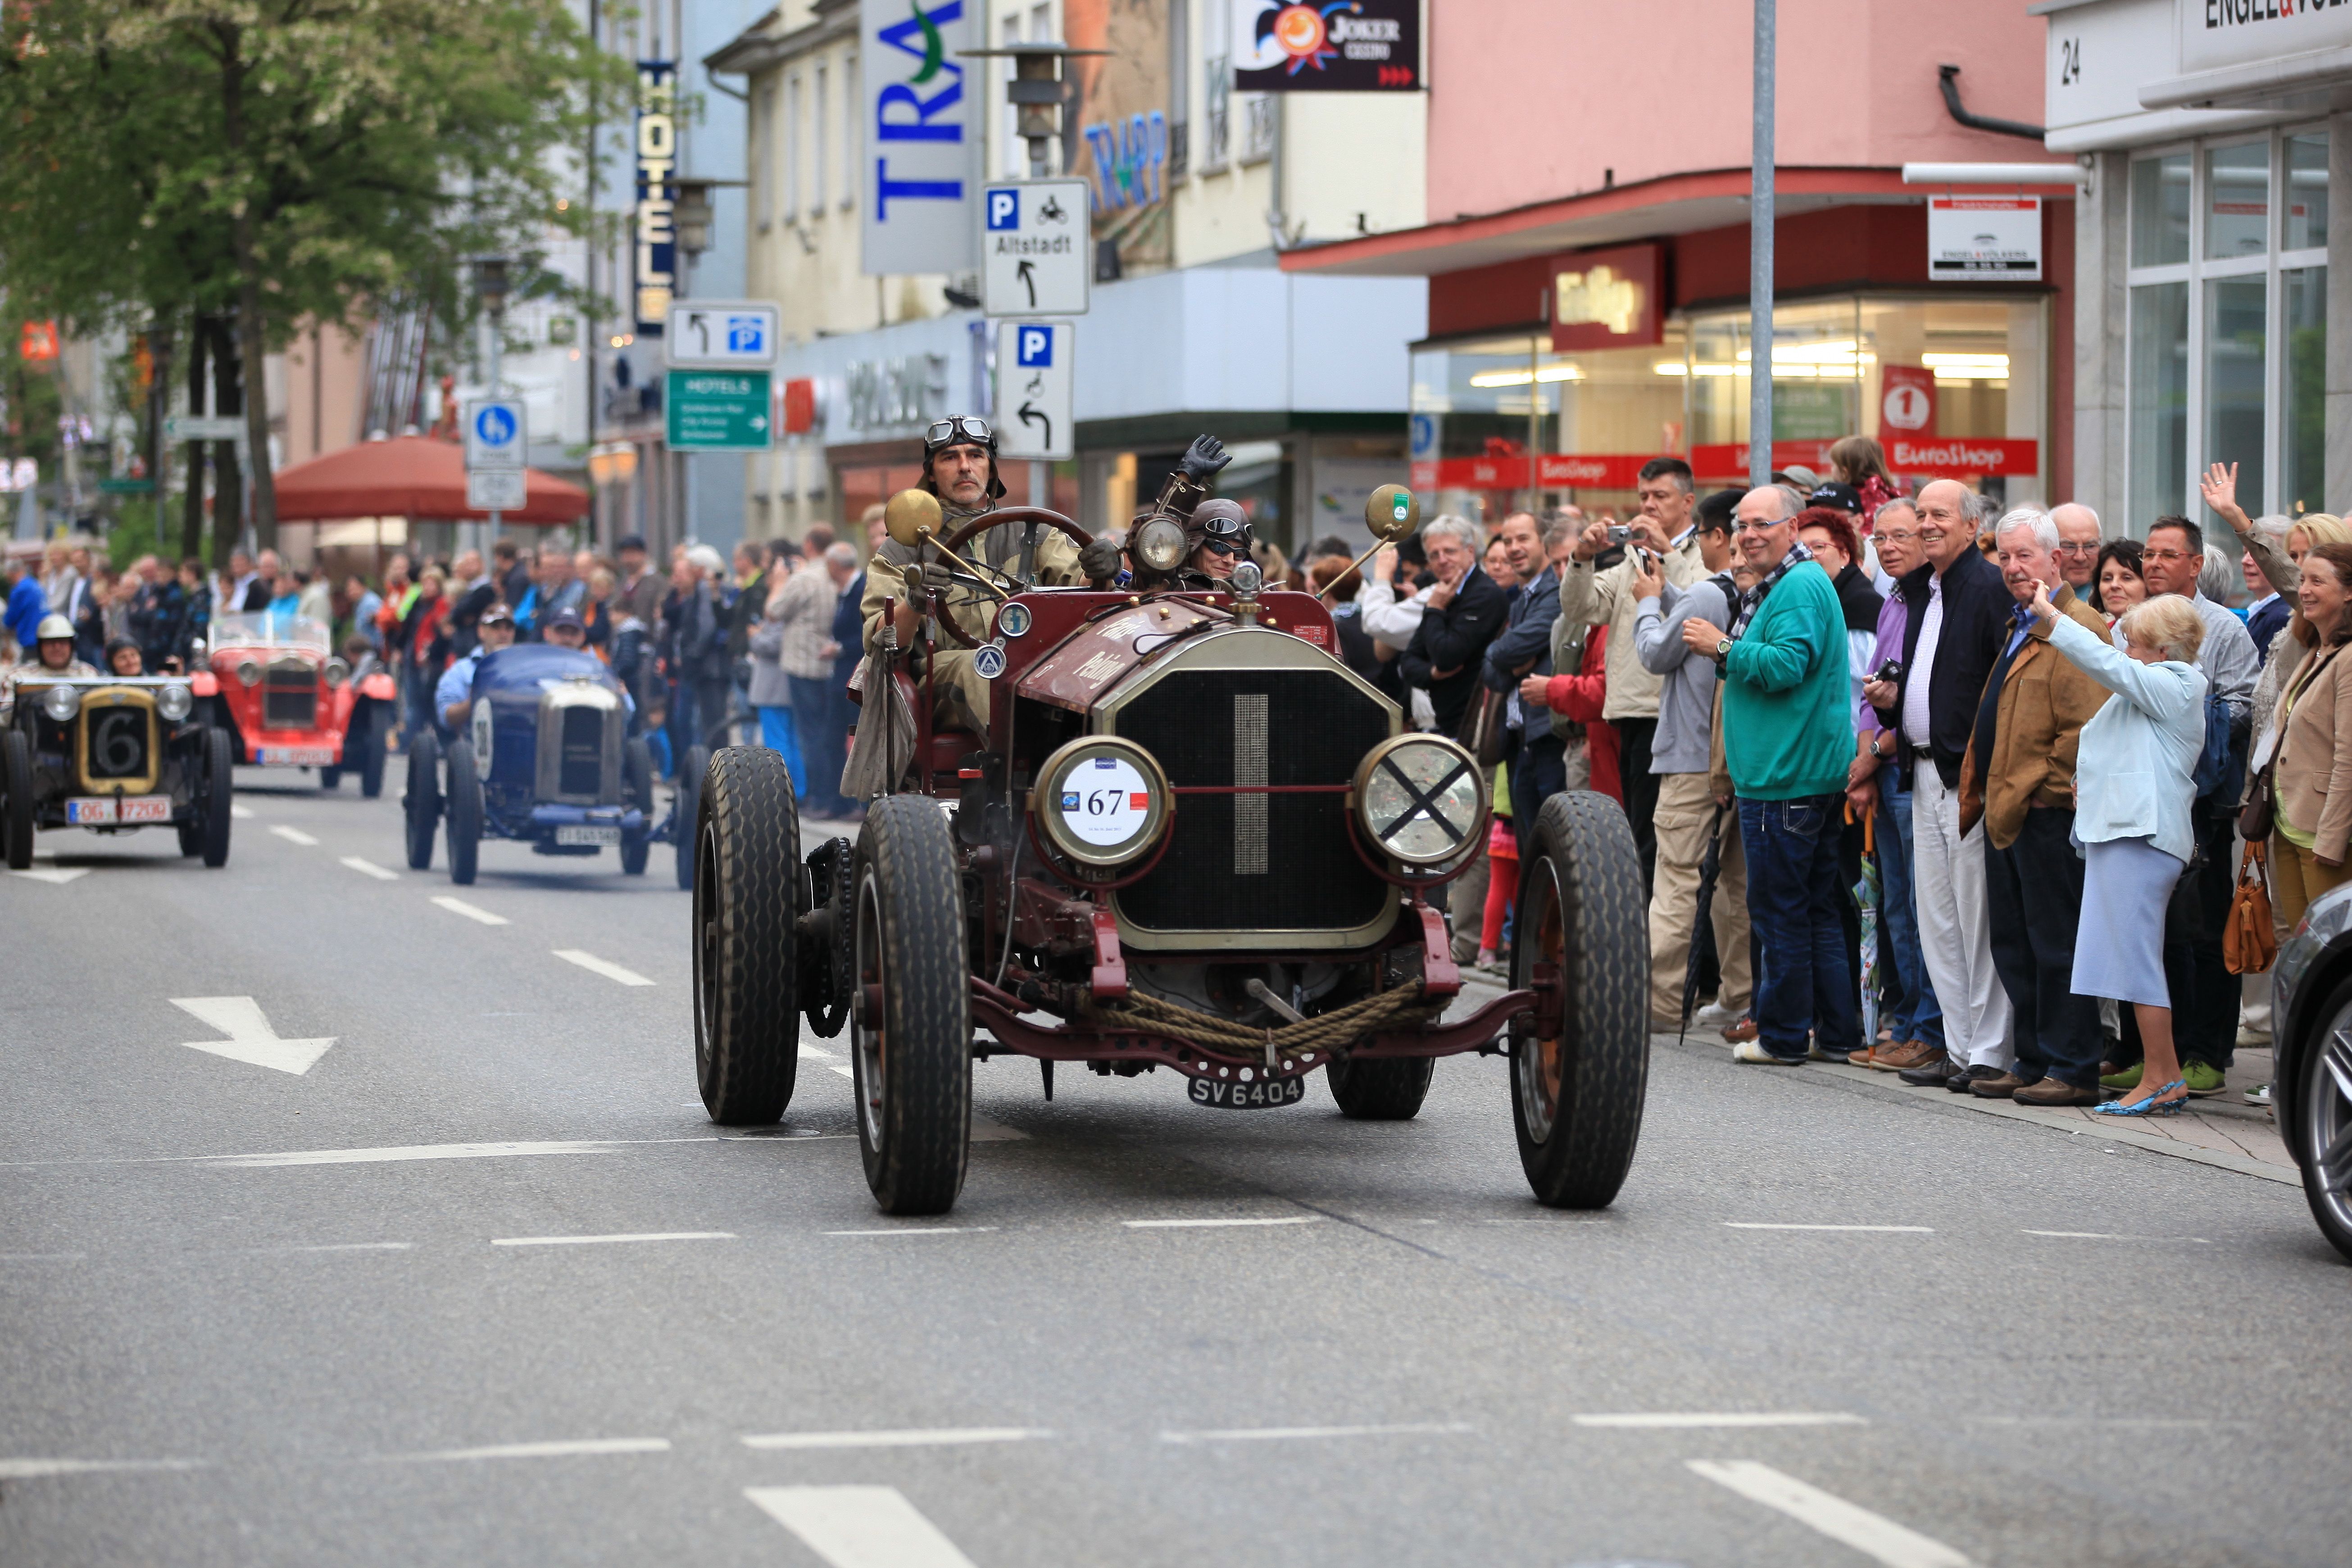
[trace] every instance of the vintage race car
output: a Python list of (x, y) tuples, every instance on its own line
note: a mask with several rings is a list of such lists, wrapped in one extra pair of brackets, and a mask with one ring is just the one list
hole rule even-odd
[[(999, 602), (972, 668), (992, 682), (989, 734), (940, 733), (894, 651), (907, 716), (886, 721), (882, 689), (866, 693), (859, 744), (909, 728), (880, 776), (912, 783), (874, 799), (858, 837), (813, 845), (797, 869), (793, 781), (773, 751), (732, 747), (713, 755), (699, 799), (693, 902), (696, 1066), (704, 1105), (721, 1124), (774, 1122), (794, 1091), (799, 1017), (823, 1036), (849, 1028), (859, 1136), (869, 1185), (886, 1212), (935, 1214), (951, 1207), (964, 1176), (973, 1059), (1003, 1052), (1039, 1058), (1048, 1096), (1057, 1061), (1122, 1077), (1171, 1068), (1198, 1106), (1244, 1109), (1297, 1104), (1318, 1069), (1344, 1116), (1377, 1120), (1416, 1115), (1440, 1055), (1506, 1055), (1522, 1169), (1540, 1203), (1604, 1207), (1626, 1176), (1641, 1124), (1647, 1065), (1646, 933), (1638, 855), (1622, 808), (1590, 791), (1554, 795), (1525, 834), (1511, 990), (1448, 1021), (1461, 982), (1434, 894), (1472, 858), (1487, 825), (1488, 789), (1474, 758), (1452, 738), (1408, 730), (1397, 705), (1332, 657), (1333, 622), (1313, 595), (1267, 591), (1246, 562), (1223, 591), (1015, 588)], [(984, 514), (941, 540), (936, 501), (907, 491), (890, 505), (892, 535), (909, 546), (964, 552), (979, 529), (1038, 521), (1086, 544), (1089, 536), (1059, 515), (1022, 507)], [(1400, 538), (1418, 518), (1409, 493), (1385, 486), (1366, 511), (1376, 535)], [(1183, 530), (1160, 517), (1139, 525), (1128, 548), (1175, 567)]]
[(225, 865), (230, 844), (233, 747), (229, 735), (205, 723), (190, 680), (183, 677), (53, 676), (43, 673), (19, 673), (11, 701), (0, 701), (0, 829), (9, 869), (29, 869), (37, 828), (81, 827), (109, 834), (149, 827), (174, 827), (184, 856), (201, 856), (206, 867)]
[(322, 788), (335, 789), (347, 769), (357, 770), (363, 796), (375, 799), (382, 790), (388, 737), (396, 718), (398, 692), (388, 672), (374, 671), (354, 682), (344, 660), (332, 653), (329, 630), (315, 620), (261, 612), (216, 616), (194, 685), (213, 709), (213, 721), (231, 734), (238, 761), (254, 766), (317, 768)]
[(411, 739), (404, 810), (408, 863), (415, 871), (430, 869), (438, 823), (446, 817), (451, 881), (463, 885), (476, 881), (480, 841), (486, 837), (527, 841), (538, 854), (591, 857), (608, 846), (618, 850), (624, 873), (641, 875), (648, 863), (654, 771), (650, 750), (643, 737), (631, 737), (621, 687), (596, 655), (544, 644), (522, 644), (486, 655), (476, 666), (468, 725), (445, 749), (430, 731)]

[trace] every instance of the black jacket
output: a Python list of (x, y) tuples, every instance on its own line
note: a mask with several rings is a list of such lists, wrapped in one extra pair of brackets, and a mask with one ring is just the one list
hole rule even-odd
[(1502, 629), (1507, 608), (1506, 593), (1481, 570), (1474, 565), (1464, 578), (1453, 600), (1442, 609), (1426, 607), (1413, 640), (1400, 662), (1406, 685), (1429, 690), (1438, 731), (1450, 735), (1456, 733), (1469, 704), (1480, 685), (1482, 660), (1487, 647)]
[[(2014, 601), (1995, 565), (1971, 547), (1948, 570), (1942, 585), (1943, 614), (1928, 694), (1932, 753), (1938, 775), (1948, 789), (1958, 788), (1960, 769), (1987, 679), (2009, 634)], [(1900, 581), (1896, 590), (1909, 607), (1896, 702), (1891, 709), (1877, 709), (1883, 726), (1899, 730), (1904, 699), (1914, 674), (1916, 651), (1929, 598), (1932, 566), (1923, 565)]]

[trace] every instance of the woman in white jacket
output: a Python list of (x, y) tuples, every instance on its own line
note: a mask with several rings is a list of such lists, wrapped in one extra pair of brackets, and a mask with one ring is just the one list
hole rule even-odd
[(2174, 884), (2195, 851), (2190, 819), (2194, 770), (2204, 743), (2207, 680), (2195, 664), (2204, 626), (2191, 601), (2179, 595), (2158, 595), (2129, 609), (2116, 627), (2127, 646), (2123, 652), (2071, 620), (2059, 617), (2045, 591), (2036, 588), (2033, 633), (2114, 694), (2081, 730), (2074, 782), (2074, 837), (2087, 862), (2071, 988), (2078, 994), (2133, 1003), (2145, 1051), (2140, 1084), (2124, 1098), (2095, 1108), (2115, 1115), (2170, 1114), (2188, 1102), (2172, 1036), (2170, 999), (2162, 962), (2164, 915)]

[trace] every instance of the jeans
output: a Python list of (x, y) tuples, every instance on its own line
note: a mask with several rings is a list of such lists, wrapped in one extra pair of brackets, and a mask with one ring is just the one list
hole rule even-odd
[(1839, 905), (1846, 898), (1839, 862), (1843, 792), (1780, 800), (1738, 802), (1748, 874), (1748, 901), (1753, 927), (1761, 937), (1761, 967), (1755, 988), (1759, 1044), (1782, 1060), (1804, 1060), (1811, 1033), (1823, 1051), (1843, 1053), (1860, 1047), (1856, 993), (1847, 961)]
[(795, 709), (783, 706), (761, 706), (755, 710), (759, 719), (761, 745), (782, 755), (793, 783), (795, 797), (804, 801), (807, 795), (807, 768), (796, 736)]
[(1652, 892), (1656, 854), (1654, 820), (1659, 790), (1657, 776), (1651, 772), (1652, 747), (1657, 722), (1654, 717), (1612, 720), (1620, 742), (1619, 766), (1624, 803), (1642, 868), (1643, 901)]
[(1928, 983), (1920, 942), (1913, 883), (1912, 797), (1895, 767), (1885, 766), (1877, 774), (1882, 809), (1875, 841), (1882, 874), (1882, 958), (1886, 967), (1885, 1020), (1896, 1043), (1917, 1040), (1941, 1051), (1945, 1044), (1941, 1010), (1933, 987)]
[(839, 792), (840, 777), (846, 758), (845, 739), (851, 711), (845, 696), (834, 680), (796, 676), (789, 677), (799, 741), (810, 774), (804, 782), (806, 802), (811, 810), (828, 816), (845, 815), (852, 806)]
[(1994, 965), (2012, 1008), (2016, 1076), (2031, 1083), (2049, 1075), (2079, 1089), (2095, 1089), (2105, 1042), (2096, 999), (2073, 994), (2075, 937), (2081, 921), (2084, 868), (2071, 841), (2074, 813), (2070, 808), (2029, 808), (2018, 838), (2005, 850), (1984, 839), (1987, 897)]

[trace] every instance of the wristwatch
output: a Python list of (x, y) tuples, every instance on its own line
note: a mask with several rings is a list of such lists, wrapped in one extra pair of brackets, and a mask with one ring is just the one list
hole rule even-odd
[(1733, 646), (1732, 639), (1724, 638), (1719, 640), (1713, 656), (1720, 663), (1726, 661)]

